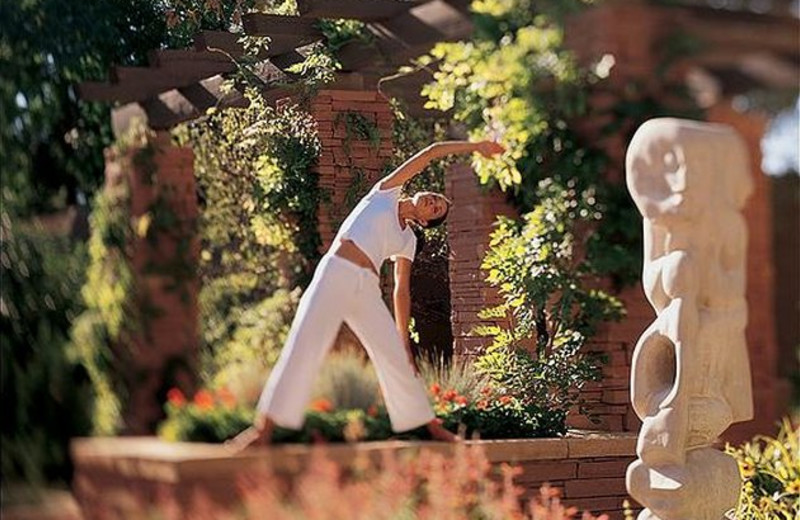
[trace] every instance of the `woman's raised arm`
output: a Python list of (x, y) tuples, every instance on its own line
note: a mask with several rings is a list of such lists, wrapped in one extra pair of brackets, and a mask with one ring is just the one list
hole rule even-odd
[(407, 160), (391, 173), (379, 181), (379, 189), (389, 189), (400, 186), (418, 174), (432, 161), (451, 154), (464, 154), (474, 152), (478, 152), (487, 157), (495, 155), (504, 151), (504, 147), (498, 143), (491, 141), (470, 142), (466, 141), (444, 141), (433, 143), (420, 151)]

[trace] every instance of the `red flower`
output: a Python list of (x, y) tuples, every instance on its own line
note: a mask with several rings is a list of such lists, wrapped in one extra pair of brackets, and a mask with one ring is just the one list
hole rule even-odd
[(313, 411), (322, 412), (331, 412), (334, 408), (332, 404), (329, 400), (322, 398), (314, 400), (311, 404), (309, 408)]
[(482, 399), (476, 404), (476, 408), (480, 410), (484, 410), (484, 409), (488, 408), (489, 404), (487, 400), (486, 399)]
[(186, 404), (186, 398), (182, 392), (177, 388), (172, 387), (167, 393), (167, 399), (170, 404), (176, 407), (180, 408)]
[(371, 405), (368, 409), (366, 414), (372, 417), (377, 417), (378, 413), (378, 410), (376, 406), (375, 405)]
[(199, 390), (195, 395), (193, 401), (196, 406), (202, 410), (209, 410), (213, 408), (214, 404), (214, 399), (212, 395), (209, 391), (205, 390)]
[(465, 396), (461, 395), (460, 395), (455, 398), (455, 401), (457, 404), (466, 406), (468, 404), (468, 400)]
[(441, 390), (441, 386), (437, 383), (433, 383), (432, 385), (431, 383), (429, 390), (432, 395), (437, 396), (438, 396)]
[(485, 386), (480, 390), (481, 395), (486, 396), (490, 395), (490, 394), (492, 390), (489, 386)]
[(236, 405), (236, 398), (232, 392), (226, 387), (221, 387), (217, 392), (217, 396), (220, 402), (228, 408), (234, 408)]
[(507, 404), (511, 403), (513, 397), (506, 395), (499, 397), (499, 402), (503, 405), (507, 405)]
[(458, 395), (456, 391), (451, 389), (451, 390), (446, 391), (442, 397), (445, 401), (453, 401), (456, 397)]

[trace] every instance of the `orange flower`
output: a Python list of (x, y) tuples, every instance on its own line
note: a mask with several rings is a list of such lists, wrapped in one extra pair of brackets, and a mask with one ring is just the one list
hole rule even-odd
[(503, 405), (507, 405), (511, 403), (513, 397), (506, 395), (499, 397), (499, 402)]
[(177, 388), (172, 387), (167, 393), (167, 399), (170, 404), (176, 407), (180, 408), (186, 404), (186, 398), (182, 392)]
[(456, 397), (458, 395), (456, 391), (451, 389), (445, 392), (442, 397), (445, 401), (453, 401)]
[(208, 410), (213, 408), (214, 404), (214, 399), (212, 395), (209, 391), (205, 390), (199, 390), (195, 395), (193, 401), (196, 406), (202, 410)]
[(486, 386), (482, 388), (480, 392), (482, 396), (488, 396), (491, 392), (492, 391), (490, 387), (488, 386)]
[(313, 411), (320, 412), (331, 412), (334, 408), (332, 404), (328, 399), (321, 398), (315, 400), (311, 403), (309, 408)]
[(236, 398), (232, 392), (226, 387), (221, 387), (217, 392), (217, 396), (220, 402), (228, 408), (234, 408), (236, 405)]
[(461, 395), (460, 395), (455, 398), (455, 401), (457, 404), (466, 406), (468, 404), (468, 400), (465, 396)]
[(476, 408), (480, 410), (484, 410), (484, 409), (488, 408), (489, 404), (487, 400), (486, 399), (482, 399), (476, 404)]
[(438, 396), (441, 390), (441, 386), (437, 383), (433, 383), (432, 385), (431, 383), (429, 390), (432, 395), (437, 396)]

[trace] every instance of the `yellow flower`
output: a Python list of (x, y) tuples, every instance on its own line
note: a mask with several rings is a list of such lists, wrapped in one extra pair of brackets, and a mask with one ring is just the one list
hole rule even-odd
[(788, 483), (785, 488), (785, 492), (791, 494), (800, 494), (800, 478), (798, 478)]
[(755, 466), (751, 462), (747, 461), (739, 461), (739, 465), (741, 476), (742, 474), (743, 479), (749, 479), (755, 475)]
[(759, 509), (763, 512), (771, 511), (775, 504), (773, 500), (769, 497), (764, 496), (760, 498), (758, 503), (759, 505)]

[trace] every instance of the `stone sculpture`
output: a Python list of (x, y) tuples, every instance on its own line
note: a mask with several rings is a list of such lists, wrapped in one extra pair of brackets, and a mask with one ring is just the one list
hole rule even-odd
[(631, 397), (634, 410), (643, 422), (637, 442), (637, 459), (628, 468), (626, 482), (630, 495), (646, 507), (638, 520), (718, 520), (736, 503), (741, 483), (736, 461), (712, 446), (720, 434), (732, 423), (749, 420), (753, 415), (750, 371), (745, 338), (747, 311), (745, 296), (746, 225), (741, 210), (752, 189), (747, 152), (742, 139), (728, 126), (665, 118), (651, 120), (639, 127), (628, 149), (626, 164), (628, 188), (643, 218), (644, 232), (643, 290), (658, 316), (640, 338), (634, 352), (631, 376)]

